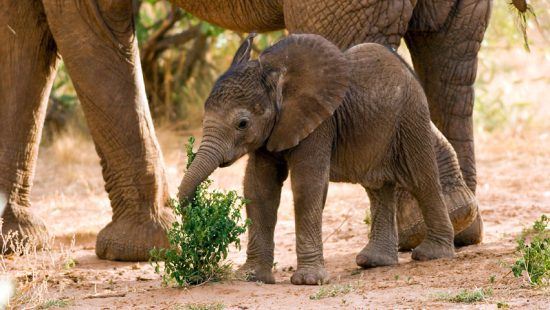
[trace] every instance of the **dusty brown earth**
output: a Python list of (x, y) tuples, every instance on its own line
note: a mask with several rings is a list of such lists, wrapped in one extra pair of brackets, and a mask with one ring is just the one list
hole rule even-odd
[[(444, 301), (443, 293), (455, 294), (464, 289), (492, 289), (492, 295), (474, 307), (495, 308), (498, 302), (506, 303), (512, 307), (546, 308), (550, 297), (548, 290), (529, 288), (524, 279), (513, 277), (508, 266), (514, 259), (515, 236), (543, 213), (550, 214), (550, 135), (546, 131), (511, 135), (480, 135), (478, 139), (479, 187), (478, 196), (485, 225), (485, 238), (483, 244), (458, 249), (456, 258), (424, 262), (411, 261), (409, 253), (400, 253), (399, 266), (360, 270), (355, 264), (355, 256), (367, 242), (368, 228), (363, 222), (368, 206), (367, 196), (361, 186), (346, 184), (331, 184), (324, 216), (325, 260), (335, 288), (347, 288), (351, 292), (316, 300), (309, 297), (319, 292), (320, 287), (300, 287), (289, 284), (290, 269), (296, 267), (294, 244), (294, 224), (289, 184), (285, 184), (276, 232), (276, 285), (230, 281), (186, 289), (163, 287), (160, 278), (148, 263), (125, 263), (100, 260), (94, 255), (94, 234), (111, 219), (109, 204), (103, 189), (99, 166), (91, 142), (72, 137), (47, 149), (42, 154), (35, 188), (34, 211), (43, 217), (58, 240), (54, 251), (38, 252), (24, 257), (14, 256), (3, 257), (3, 267), (10, 277), (29, 282), (13, 302), (40, 305), (49, 300), (58, 301), (63, 306), (79, 308), (170, 308), (196, 303), (219, 303), (228, 308), (253, 309), (286, 308), (376, 308), (383, 307), (406, 308), (459, 308), (467, 305)], [(184, 161), (180, 150), (184, 140), (167, 133), (161, 133), (161, 143), (173, 147), (165, 149), (171, 186), (176, 187)], [(244, 158), (231, 167), (217, 170), (213, 176), (215, 187), (240, 190), (245, 162)], [(243, 263), (246, 251), (233, 249), (229, 258), (237, 265)], [(69, 242), (74, 234), (76, 239), (74, 246)], [(325, 290), (332, 290), (334, 286), (325, 286)]]
[[(479, 185), (477, 195), (485, 225), (485, 237), (482, 244), (458, 249), (456, 258), (424, 262), (411, 261), (409, 253), (401, 253), (398, 266), (361, 270), (355, 264), (355, 255), (367, 244), (369, 227), (362, 222), (370, 204), (361, 186), (346, 184), (331, 184), (325, 210), (323, 226), (326, 265), (332, 277), (332, 284), (323, 288), (290, 285), (291, 269), (296, 268), (294, 226), (290, 185), (285, 184), (276, 232), (276, 285), (265, 285), (234, 280), (185, 289), (162, 286), (160, 277), (148, 263), (127, 263), (99, 260), (94, 253), (95, 236), (110, 220), (111, 210), (103, 185), (98, 158), (90, 141), (75, 134), (61, 136), (50, 146), (41, 149), (33, 196), (33, 211), (43, 218), (55, 239), (53, 250), (45, 251), (26, 250), (26, 256), (0, 256), (0, 283), (9, 277), (19, 287), (11, 302), (11, 308), (63, 307), (78, 308), (185, 308), (193, 304), (213, 307), (222, 305), (229, 309), (404, 308), (497, 308), (498, 303), (515, 308), (548, 308), (550, 289), (531, 289), (524, 278), (513, 278), (509, 266), (515, 259), (515, 237), (543, 214), (550, 214), (550, 128), (547, 98), (550, 87), (550, 52), (544, 48), (536, 50), (527, 58), (520, 48), (503, 53), (487, 48), (480, 64), (480, 81), (496, 72), (489, 85), (478, 85), (480, 100), (502, 98), (503, 105), (493, 112), (507, 115), (505, 128), (488, 134), (481, 126), (477, 126), (476, 139)], [(185, 137), (165, 130), (158, 133), (164, 153), (171, 192), (175, 192), (183, 171), (185, 159), (182, 151)], [(219, 169), (213, 174), (214, 187), (241, 190), (245, 158), (228, 168)], [(442, 296), (476, 288), (490, 290), (485, 300), (473, 304), (453, 303)], [(246, 241), (243, 235), (243, 250), (232, 249), (229, 259), (237, 266), (244, 262)], [(487, 123), (492, 111), (476, 111), (477, 124)], [(336, 296), (319, 299), (309, 298), (323, 292), (335, 292), (339, 289), (345, 290)], [(508, 107), (515, 102), (531, 102), (527, 110), (515, 110)], [(507, 60), (508, 67), (500, 67), (500, 60)]]

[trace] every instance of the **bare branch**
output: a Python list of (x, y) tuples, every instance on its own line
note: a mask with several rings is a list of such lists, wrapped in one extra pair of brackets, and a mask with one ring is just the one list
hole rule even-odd
[(168, 17), (168, 19), (164, 20), (158, 30), (149, 37), (148, 41), (144, 43), (141, 50), (142, 54), (142, 60), (147, 59), (154, 58), (156, 48), (155, 47), (158, 43), (165, 35), (175, 24), (178, 21), (184, 16), (173, 4), (171, 11)]
[(195, 26), (193, 27), (174, 35), (164, 37), (161, 41), (158, 42), (155, 48), (155, 52), (160, 53), (169, 48), (182, 45), (188, 42), (197, 37), (200, 33), (200, 26)]

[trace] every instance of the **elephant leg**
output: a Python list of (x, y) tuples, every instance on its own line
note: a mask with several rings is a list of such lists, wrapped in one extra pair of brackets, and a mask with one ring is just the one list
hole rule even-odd
[(357, 256), (356, 261), (357, 265), (364, 268), (393, 265), (398, 264), (398, 255), (397, 246), (398, 242), (397, 235), (396, 210), (396, 205), (394, 192), (395, 184), (385, 183), (380, 189), (374, 189), (365, 187), (369, 196), (372, 220), (371, 231), (369, 237), (369, 242)]
[(149, 259), (149, 251), (154, 247), (168, 247), (168, 240), (165, 232), (173, 220), (171, 210), (165, 205), (168, 193), (161, 151), (157, 141), (145, 94), (132, 15), (132, 0), (111, 1), (43, 0), (49, 26), (73, 82), (82, 105), (93, 140), (100, 158), (103, 176), (113, 211), (112, 221), (98, 233), (96, 245), (96, 253), (98, 257), (112, 260), (141, 261)]
[[(41, 246), (47, 237), (46, 228), (42, 220), (29, 211), (31, 190), (48, 99), (54, 78), (57, 60), (55, 44), (46, 22), (43, 7), (39, 1), (22, 1), (0, 0), (0, 8), (0, 58), (0, 213), (4, 222), (0, 224), (3, 237), (0, 240), (0, 254), (13, 250), (15, 244), (25, 240)], [(6, 239), (9, 233), (18, 235), (10, 242)]]
[[(445, 202), (454, 231), (455, 235), (463, 231), (468, 228), (478, 215), (478, 209), (477, 202), (474, 195), (464, 182), (457, 159), (455, 151), (439, 130), (432, 123), (432, 130), (434, 142), (433, 144), (436, 156), (440, 182), (442, 187), (442, 191)], [(400, 250), (411, 250), (420, 244), (426, 235), (426, 227), (423, 220), (421, 212), (416, 201), (413, 196), (402, 188), (399, 188), (396, 194), (398, 203), (399, 245)]]
[(277, 211), (279, 206), (281, 190), (284, 181), (287, 177), (288, 171), (285, 163), (274, 158), (264, 150), (260, 150), (250, 155), (247, 166), (244, 182), (244, 195), (247, 202), (246, 206), (247, 216), (251, 221), (251, 225), (248, 234), (247, 257), (246, 263), (240, 269), (241, 272), (245, 273), (249, 280), (258, 281), (271, 284), (275, 282), (272, 272), (274, 257), (274, 231), (277, 219)]
[(291, 278), (291, 283), (297, 285), (317, 285), (329, 283), (329, 276), (325, 269), (324, 265), (322, 235), (322, 215), (328, 188), (330, 171), (331, 135), (318, 134), (314, 132), (300, 144), (297, 148), (293, 150), (288, 159), (294, 203), (295, 215), (297, 269)]
[[(416, 247), (423, 241), (426, 236), (426, 227), (421, 211), (415, 198), (407, 191), (402, 188), (398, 188), (396, 192), (396, 197), (398, 208), (397, 217), (398, 225), (399, 247), (399, 251), (409, 251)], [(473, 194), (463, 181), (459, 182), (452, 182), (444, 183), (442, 179), (442, 191), (444, 199), (455, 234), (455, 246), (456, 244), (456, 236), (470, 226), (479, 217), (478, 213), (477, 202)]]
[[(456, 151), (464, 179), (469, 188), (475, 193), (476, 183), (476, 176), (472, 116), (474, 100), (474, 84), (477, 68), (477, 56), (489, 18), (491, 6), (491, 0), (465, 0), (459, 2), (451, 12), (445, 23), (439, 31), (426, 32), (418, 31), (409, 31), (405, 37), (414, 64), (415, 70), (418, 74), (428, 98), (432, 120), (447, 138)], [(473, 224), (455, 237), (456, 245), (466, 245), (478, 243), (482, 241), (483, 224), (479, 213)]]
[(397, 210), (398, 242), (398, 247), (399, 251), (410, 251), (420, 244), (424, 239), (426, 235), (426, 228), (421, 211), (416, 200), (409, 191), (400, 186), (397, 186), (395, 191)]
[(418, 111), (419, 107), (411, 106), (412, 111), (408, 111), (412, 117), (403, 119), (398, 136), (403, 137), (398, 140), (395, 166), (400, 175), (400, 186), (409, 191), (417, 202), (426, 228), (426, 236), (418, 246), (412, 251), (412, 258), (416, 260), (427, 260), (454, 256), (454, 248), (453, 244), (454, 232), (453, 228), (444, 199), (440, 182), (436, 154), (434, 150), (430, 121), (423, 111)]
[(439, 182), (435, 179), (426, 178), (419, 183), (422, 185), (411, 190), (412, 194), (418, 202), (426, 228), (426, 235), (422, 242), (412, 250), (412, 258), (416, 260), (427, 260), (454, 256), (454, 249), (452, 241), (454, 234), (450, 219), (442, 197)]

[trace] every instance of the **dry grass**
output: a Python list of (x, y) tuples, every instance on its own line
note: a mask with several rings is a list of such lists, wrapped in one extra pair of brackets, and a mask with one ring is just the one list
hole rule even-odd
[(89, 158), (87, 157), (88, 153), (82, 148), (87, 146), (86, 143), (90, 138), (77, 130), (68, 130), (62, 134), (55, 137), (55, 140), (47, 150), (61, 162), (67, 165), (77, 165), (86, 162)]
[[(79, 243), (85, 240), (93, 240), (98, 231), (108, 223), (111, 215), (110, 205), (104, 188), (104, 184), (99, 163), (99, 158), (89, 135), (77, 130), (68, 130), (57, 136), (48, 146), (41, 148), (36, 172), (44, 177), (35, 178), (35, 185), (33, 191), (33, 211), (43, 218), (51, 216), (64, 216), (80, 220), (67, 223), (58, 222), (48, 223), (49, 232), (57, 237), (69, 241), (75, 234)], [(86, 211), (95, 210), (93, 215)]]
[[(464, 251), (455, 261), (435, 262), (419, 265), (400, 259), (401, 266), (356, 272), (353, 256), (364, 244), (368, 228), (363, 222), (368, 205), (365, 193), (360, 187), (346, 184), (331, 184), (324, 219), (324, 237), (331, 236), (325, 243), (325, 254), (330, 274), (343, 277), (341, 284), (354, 283), (359, 275), (365, 275), (364, 286), (337, 298), (323, 298), (323, 304), (338, 304), (344, 299), (352, 305), (356, 302), (363, 303), (366, 295), (376, 305), (392, 305), (396, 298), (385, 300), (390, 295), (415, 302), (416, 306), (429, 305), (435, 300), (429, 297), (426, 305), (421, 302), (423, 294), (433, 294), (442, 289), (459, 292), (462, 287), (480, 287), (492, 273), (505, 280), (490, 301), (505, 302), (513, 306), (522, 306), (526, 299), (539, 302), (542, 297), (540, 292), (522, 289), (520, 297), (514, 297), (521, 284), (505, 275), (509, 269), (498, 264), (501, 259), (509, 263), (513, 260), (513, 239), (510, 235), (519, 231), (548, 208), (547, 176), (550, 163), (549, 135), (531, 130), (524, 130), (513, 135), (500, 130), (492, 133), (477, 134), (480, 189), (478, 195), (487, 230), (485, 245)], [(26, 249), (27, 256), (4, 256), (2, 274), (16, 280), (18, 292), (11, 305), (44, 307), (64, 305), (68, 303), (83, 307), (104, 307), (118, 301), (118, 306), (129, 306), (135, 299), (150, 305), (152, 300), (162, 300), (167, 307), (172, 302), (181, 302), (184, 306), (189, 302), (204, 303), (224, 292), (223, 302), (231, 307), (253, 291), (261, 296), (266, 289), (241, 283), (227, 283), (192, 291), (198, 296), (190, 299), (184, 292), (176, 293), (168, 289), (162, 289), (150, 266), (98, 261), (93, 254), (94, 235), (110, 220), (111, 213), (96, 154), (86, 154), (86, 159), (66, 164), (56, 158), (51, 148), (41, 151), (33, 202), (33, 210), (43, 217), (57, 241), (53, 251)], [(285, 183), (276, 235), (276, 259), (281, 267), (276, 274), (278, 281), (288, 281), (288, 266), (295, 266), (292, 202), (289, 186)], [(158, 133), (165, 156), (169, 183), (173, 194), (181, 177), (185, 163), (183, 152), (183, 136), (161, 128)], [(284, 305), (308, 300), (308, 307), (318, 305), (318, 301), (308, 299), (318, 292), (319, 288), (297, 289), (283, 282), (264, 299), (271, 304), (284, 300)], [(240, 160), (233, 167), (217, 170), (213, 176), (215, 187), (240, 190), (244, 163)], [(230, 258), (237, 266), (244, 261), (244, 251), (231, 251)], [(72, 247), (67, 243), (73, 233), (76, 237), (76, 256), (64, 254)], [(434, 270), (442, 265), (455, 276), (431, 275)], [(66, 172), (76, 169), (80, 177), (73, 182), (68, 182)], [(79, 145), (83, 150), (93, 152), (92, 142), (84, 139)], [(245, 301), (245, 305), (263, 306), (261, 297), (256, 301)], [(462, 271), (478, 268), (479, 274), (468, 273), (464, 276)], [(71, 271), (64, 268), (74, 265), (70, 259), (81, 261)], [(395, 274), (399, 274), (408, 281), (391, 280)], [(66, 245), (64, 251), (60, 247), (60, 240)], [(351, 219), (341, 225), (346, 216)]]
[[(63, 244), (57, 244), (54, 237), (49, 238), (44, 242), (39, 243), (32, 240), (23, 242), (18, 240), (17, 235), (11, 233), (7, 235), (0, 234), (4, 244), (10, 244), (13, 251), (14, 252), (7, 254), (3, 248), (0, 254), (0, 285), (8, 289), (3, 292), (10, 297), (9, 302), (4, 304), (8, 309), (27, 308), (45, 308), (62, 305), (64, 301), (54, 300), (49, 299), (48, 296), (51, 292), (51, 284), (56, 282), (58, 293), (63, 291), (64, 286), (60, 284), (59, 278), (62, 274), (76, 265), (76, 260), (73, 258), (74, 254), (75, 242), (74, 238), (68, 247)], [(2, 296), (0, 296), (0, 307), (2, 307)], [(36, 246), (43, 243), (42, 247)]]
[[(341, 297), (362, 306), (366, 302), (383, 307), (399, 305), (418, 308), (434, 306), (433, 294), (445, 290), (458, 292), (465, 287), (482, 287), (490, 276), (497, 275), (492, 301), (518, 308), (544, 304), (549, 292), (524, 288), (521, 281), (512, 277), (504, 265), (514, 261), (514, 236), (549, 209), (550, 125), (547, 120), (550, 115), (546, 100), (550, 82), (550, 49), (534, 31), (531, 36), (531, 54), (526, 53), (520, 43), (505, 45), (490, 40), (482, 46), (476, 89), (475, 129), (479, 184), (477, 194), (486, 229), (485, 244), (460, 250), (455, 260), (413, 263), (401, 253), (399, 266), (357, 272), (353, 256), (365, 245), (368, 228), (363, 222), (368, 203), (364, 190), (357, 186), (345, 184), (331, 184), (323, 221), (324, 237), (330, 236), (324, 245), (327, 268), (333, 276), (342, 276), (342, 286), (357, 281), (358, 275), (364, 276), (364, 285)], [(97, 260), (93, 252), (96, 233), (109, 222), (112, 214), (96, 152), (89, 137), (69, 131), (58, 137), (51, 144), (40, 151), (33, 195), (33, 211), (45, 221), (51, 234), (56, 238), (46, 250), (39, 250), (31, 246), (21, 246), (18, 252), (26, 255), (0, 255), (0, 285), (13, 282), (18, 290), (9, 307), (62, 307), (69, 302), (81, 307), (131, 307), (133, 302), (152, 306), (195, 303), (201, 304), (220, 299), (229, 307), (240, 305), (259, 308), (265, 305), (319, 307), (320, 302), (307, 297), (318, 293), (319, 288), (297, 288), (288, 284), (289, 266), (295, 266), (292, 196), (287, 183), (283, 189), (276, 236), (275, 258), (281, 269), (275, 275), (279, 284), (268, 289), (249, 283), (224, 283), (187, 291), (176, 291), (160, 287), (160, 281), (149, 266)], [(185, 167), (184, 144), (188, 135), (200, 136), (199, 132), (177, 132), (172, 126), (156, 129), (164, 155), (170, 192), (175, 193)], [(214, 187), (240, 190), (244, 165), (242, 159), (232, 167), (218, 170), (213, 174)], [(498, 38), (499, 21), (492, 18), (488, 38)], [(229, 257), (238, 265), (244, 262), (245, 252), (232, 251)], [(340, 306), (338, 298), (325, 298), (321, 304)], [(457, 307), (442, 300), (440, 307)], [(0, 195), (0, 208), (5, 205)], [(0, 302), (4, 291), (0, 286)], [(74, 235), (76, 245), (70, 246)], [(501, 4), (495, 2), (496, 11)]]

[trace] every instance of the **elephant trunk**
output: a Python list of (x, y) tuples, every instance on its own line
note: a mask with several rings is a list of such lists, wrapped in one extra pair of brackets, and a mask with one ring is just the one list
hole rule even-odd
[(205, 135), (203, 140), (195, 157), (188, 169), (179, 187), (178, 197), (180, 201), (186, 199), (190, 199), (194, 196), (196, 188), (204, 181), (205, 181), (212, 172), (223, 163), (223, 151), (222, 144), (216, 141), (220, 141), (210, 136)]

